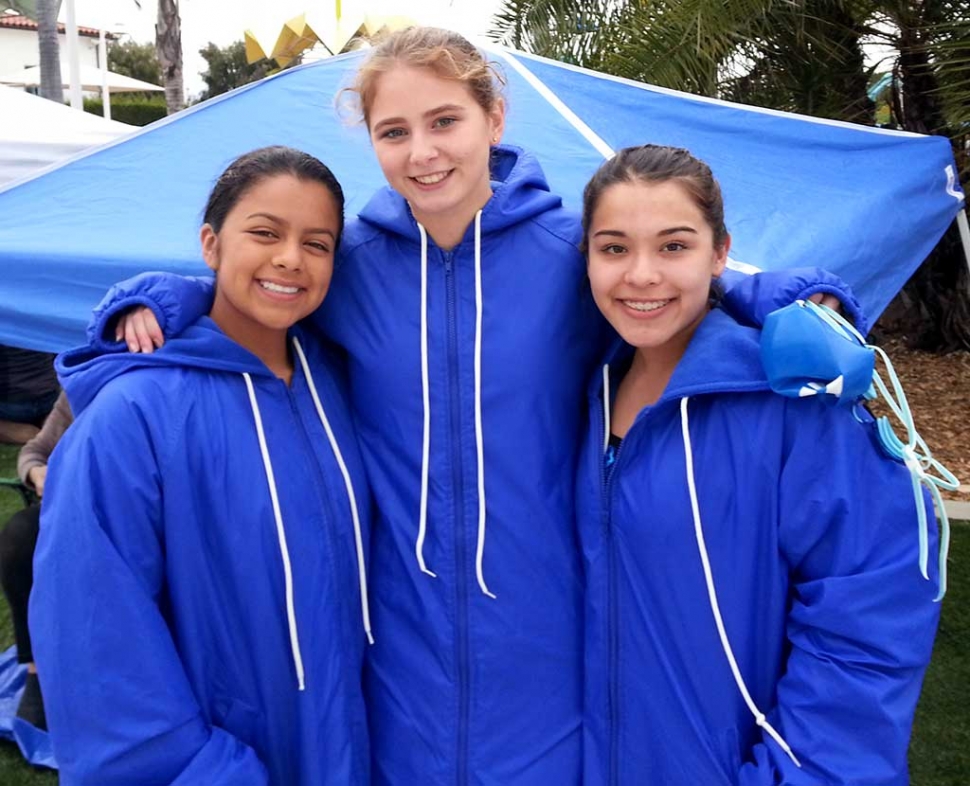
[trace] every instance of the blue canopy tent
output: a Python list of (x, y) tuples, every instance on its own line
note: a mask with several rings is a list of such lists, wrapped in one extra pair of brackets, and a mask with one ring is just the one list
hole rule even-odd
[[(955, 181), (953, 157), (947, 139), (850, 125), (725, 103), (611, 77), (532, 56), (493, 49), (509, 79), (506, 141), (536, 152), (555, 191), (576, 208), (587, 177), (613, 149), (649, 141), (686, 147), (709, 162), (723, 185), (735, 260), (761, 269), (816, 264), (838, 273), (855, 288), (871, 321), (878, 316), (961, 210), (964, 197)], [(356, 212), (383, 182), (364, 129), (339, 119), (333, 97), (347, 82), (364, 53), (354, 53), (298, 67), (206, 102), (86, 154), (40, 176), (0, 189), (0, 343), (57, 351), (81, 342), (90, 311), (112, 283), (146, 269), (204, 274), (197, 241), (201, 210), (215, 176), (238, 154), (265, 144), (288, 144), (316, 154), (333, 168), (348, 194), (348, 212)]]

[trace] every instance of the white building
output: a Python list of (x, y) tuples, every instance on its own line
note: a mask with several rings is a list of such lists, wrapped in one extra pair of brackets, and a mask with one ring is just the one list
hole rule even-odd
[[(24, 16), (9, 13), (0, 15), (0, 74), (14, 73), (28, 67), (38, 66), (40, 61), (37, 23)], [(98, 56), (99, 30), (78, 26), (80, 66), (100, 67)], [(64, 25), (59, 22), (58, 27), (62, 78), (66, 78), (70, 72), (67, 60), (67, 45)], [(113, 40), (116, 36), (108, 33), (107, 40)]]

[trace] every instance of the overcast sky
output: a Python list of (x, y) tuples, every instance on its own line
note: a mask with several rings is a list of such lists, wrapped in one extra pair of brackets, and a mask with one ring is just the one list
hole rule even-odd
[[(243, 39), (244, 30), (251, 29), (261, 41), (268, 38), (270, 48), (284, 22), (303, 12), (335, 15), (335, 0), (324, 2), (317, 0), (180, 0), (185, 88), (190, 96), (200, 93), (204, 85), (198, 74), (206, 65), (197, 52), (210, 41), (221, 47)], [(406, 4), (398, 0), (342, 0), (343, 14), (346, 18), (356, 7), (375, 14), (400, 14), (405, 6), (410, 16), (420, 23), (437, 25), (454, 29), (470, 37), (483, 36), (489, 30), (492, 15), (502, 4), (500, 0), (410, 0)], [(137, 42), (153, 42), (157, 0), (140, 0), (141, 10), (137, 8), (135, 0), (75, 0), (77, 23), (82, 26), (101, 27), (117, 32), (127, 32)]]

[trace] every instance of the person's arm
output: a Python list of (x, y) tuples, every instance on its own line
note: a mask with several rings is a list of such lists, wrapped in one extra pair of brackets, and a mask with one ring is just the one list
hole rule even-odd
[(38, 434), (24, 445), (18, 454), (18, 474), (22, 482), (36, 492), (39, 496), (43, 496), (46, 468), (51, 454), (73, 419), (66, 395), (62, 390)]
[[(177, 335), (211, 309), (214, 288), (211, 279), (185, 277), (164, 273), (150, 273), (135, 277), (112, 288), (95, 310), (93, 319), (88, 328), (90, 344), (95, 350), (108, 351), (116, 349), (123, 343), (129, 351), (149, 354), (163, 345), (167, 337)], [(314, 334), (326, 340), (321, 309), (317, 309), (301, 323)]]
[[(210, 311), (214, 295), (214, 285), (212, 277), (188, 277), (170, 273), (152, 272), (138, 275), (114, 285), (95, 308), (88, 330), (89, 343), (95, 348), (104, 351), (117, 349), (119, 341), (126, 339), (129, 350), (147, 352), (164, 342), (161, 337), (177, 335)], [(155, 324), (154, 329), (148, 322), (146, 328), (119, 337), (117, 330), (118, 319), (139, 307), (149, 308)], [(139, 340), (133, 344), (132, 337), (137, 335)]]
[(86, 786), (130, 786), (141, 782), (174, 786), (268, 786), (268, 774), (254, 751), (224, 730), (207, 723), (193, 693), (160, 605), (165, 603), (164, 535), (160, 518), (163, 504), (159, 467), (169, 458), (161, 439), (149, 433), (142, 411), (109, 387), (70, 429), (52, 459), (50, 481), (44, 503), (29, 613), (32, 638), (54, 750), (64, 782)]
[(868, 331), (868, 325), (861, 306), (848, 285), (837, 276), (819, 268), (791, 268), (748, 275), (727, 269), (719, 279), (725, 292), (720, 305), (734, 318), (743, 324), (761, 328), (768, 313), (799, 300), (815, 299), (835, 308), (840, 306), (846, 317), (864, 336)]
[(826, 407), (818, 402), (791, 401), (787, 406), (785, 463), (779, 488), (780, 545), (791, 572), (791, 603), (787, 626), (790, 654), (778, 687), (776, 706), (762, 709), (802, 763), (799, 769), (775, 741), (764, 734), (738, 775), (741, 786), (790, 786), (867, 784), (871, 786), (903, 786), (908, 783), (907, 753), (915, 710), (938, 622), (940, 607), (935, 601), (939, 577), (922, 578), (918, 562), (917, 514), (908, 469), (882, 455), (868, 423), (858, 423), (847, 408)]

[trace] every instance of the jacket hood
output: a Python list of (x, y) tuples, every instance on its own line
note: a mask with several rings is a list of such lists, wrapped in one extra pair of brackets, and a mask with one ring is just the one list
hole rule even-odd
[[(201, 318), (176, 337), (168, 338), (163, 346), (150, 354), (130, 353), (123, 342), (117, 342), (107, 354), (101, 348), (87, 345), (66, 351), (56, 358), (55, 367), (76, 418), (86, 408), (101, 389), (113, 379), (136, 369), (150, 367), (172, 367), (195, 368), (241, 374), (248, 373), (254, 377), (273, 377), (272, 373), (259, 358), (226, 336), (207, 315)], [(303, 340), (303, 334), (295, 325), (290, 332)]]
[[(713, 309), (698, 327), (658, 403), (684, 397), (711, 393), (764, 391), (770, 388), (761, 360), (760, 333), (758, 329), (742, 326), (723, 310)], [(614, 369), (625, 366), (634, 353), (634, 348), (618, 337), (612, 345), (604, 362)], [(599, 396), (602, 388), (602, 377), (599, 371), (592, 381), (591, 392)]]
[[(493, 194), (482, 210), (481, 227), (484, 234), (499, 231), (562, 205), (561, 198), (551, 193), (543, 172), (536, 158), (520, 148), (503, 145), (492, 148), (491, 173)], [(362, 220), (383, 230), (419, 242), (420, 236), (416, 221), (406, 200), (388, 185), (375, 193), (360, 213)]]

